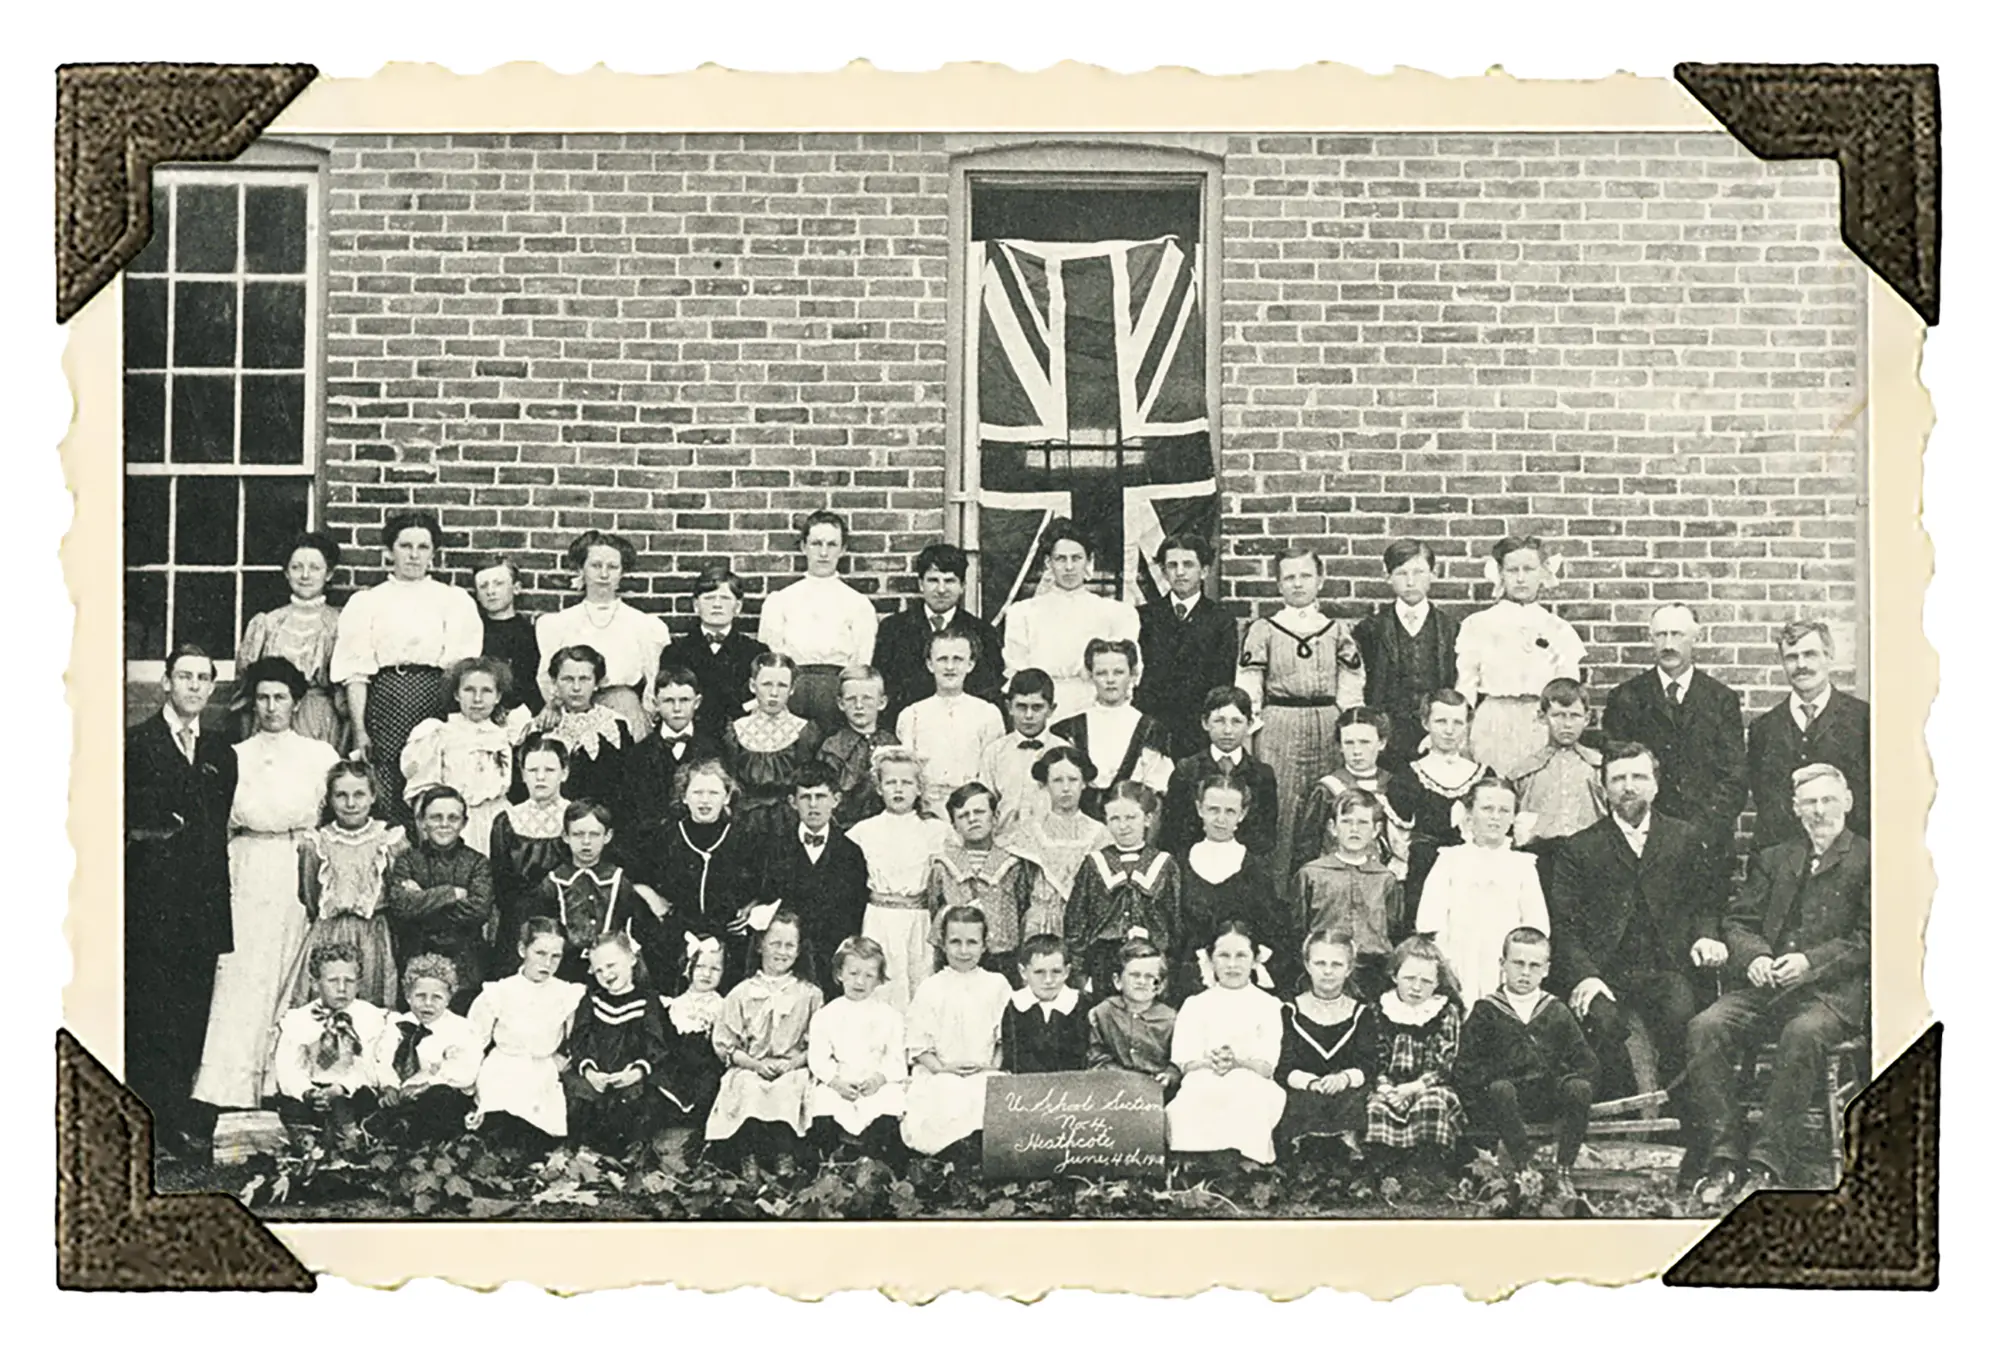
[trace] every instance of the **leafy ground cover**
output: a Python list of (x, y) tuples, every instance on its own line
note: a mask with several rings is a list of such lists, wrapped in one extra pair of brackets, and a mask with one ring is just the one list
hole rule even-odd
[(224, 1190), (273, 1220), (762, 1220), (1350, 1218), (1677, 1217), (1693, 1214), (1675, 1186), (1675, 1151), (1639, 1146), (1590, 1146), (1578, 1164), (1578, 1199), (1562, 1200), (1544, 1169), (1507, 1170), (1483, 1151), (1463, 1170), (1356, 1171), (1319, 1166), (1211, 1170), (1175, 1164), (1164, 1181), (1060, 1179), (990, 1184), (974, 1169), (941, 1159), (916, 1158), (900, 1169), (866, 1156), (838, 1158), (785, 1179), (768, 1173), (754, 1181), (700, 1158), (688, 1133), (670, 1132), (649, 1145), (616, 1156), (572, 1147), (533, 1161), (498, 1151), (470, 1136), (443, 1144), (400, 1150), (368, 1145), (331, 1149), (317, 1137), (299, 1138), (288, 1149), (221, 1169), (164, 1158), (157, 1173), (160, 1192)]

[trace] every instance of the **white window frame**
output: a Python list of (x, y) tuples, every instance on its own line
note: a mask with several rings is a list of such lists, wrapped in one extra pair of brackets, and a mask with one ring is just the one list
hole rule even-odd
[[(977, 495), (979, 472), (977, 367), (969, 353), (969, 327), (978, 310), (979, 267), (970, 233), (972, 197), (977, 185), (1045, 185), (1052, 188), (1132, 187), (1149, 181), (1199, 190), (1202, 234), (1201, 283), (1205, 313), (1206, 396), (1219, 481), (1222, 473), (1222, 178), (1226, 136), (1208, 134), (1015, 139), (955, 135), (946, 140), (952, 158), (948, 194), (947, 307), (947, 396), (951, 406), (945, 426), (945, 536), (969, 554), (966, 607), (977, 612), (982, 608)], [(1210, 574), (1212, 591), (1220, 569), (1219, 557)]]
[[(245, 370), (241, 365), (244, 321), (241, 285), (265, 279), (292, 280), (298, 276), (253, 274), (244, 268), (244, 229), (248, 195), (239, 195), (238, 262), (233, 271), (182, 275), (174, 266), (180, 213), (170, 215), (164, 274), (143, 276), (169, 281), (165, 370), (128, 370), (124, 364), (124, 272), (118, 276), (119, 355), (120, 525), (126, 477), (218, 476), (241, 479), (270, 478), (307, 481), (306, 529), (320, 527), (322, 490), (320, 477), (325, 436), (325, 310), (329, 282), (325, 222), (327, 154), (317, 148), (283, 143), (257, 143), (232, 163), (162, 165), (153, 170), (153, 187), (211, 184), (302, 187), (306, 193), (304, 276), (306, 287), (303, 358), (301, 368)], [(248, 375), (300, 375), (304, 381), (301, 461), (287, 464), (177, 463), (172, 460), (173, 386), (175, 372), (228, 374), (237, 378), (234, 438), (239, 455), (243, 436), (241, 377)], [(174, 366), (172, 282), (183, 278), (239, 285), (235, 366), (188, 370)], [(124, 374), (163, 372), (163, 459), (158, 462), (129, 463), (123, 458)], [(175, 563), (176, 493), (170, 490), (167, 513), (167, 558), (158, 564), (126, 565), (120, 552), (119, 619), (125, 620), (124, 583), (128, 572), (158, 570), (167, 583), (168, 647), (178, 641), (172, 623), (174, 579), (182, 575), (242, 578), (245, 499), (237, 501), (236, 563), (225, 565), (182, 565)], [(128, 684), (158, 684), (164, 676), (163, 658), (127, 658), (124, 671)], [(234, 681), (234, 649), (238, 639), (216, 644), (218, 682)]]

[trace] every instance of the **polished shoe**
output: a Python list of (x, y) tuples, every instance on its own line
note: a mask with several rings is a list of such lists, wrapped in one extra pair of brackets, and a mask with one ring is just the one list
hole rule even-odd
[(1714, 1167), (1695, 1184), (1693, 1193), (1694, 1201), (1702, 1210), (1718, 1213), (1734, 1205), (1738, 1188), (1742, 1181), (1742, 1174), (1733, 1166)]

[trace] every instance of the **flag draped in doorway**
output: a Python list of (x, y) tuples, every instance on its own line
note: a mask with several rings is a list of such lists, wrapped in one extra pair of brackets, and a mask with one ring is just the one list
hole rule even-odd
[(1058, 515), (1073, 518), (1091, 535), (1100, 572), (1116, 572), (1119, 595), (1138, 604), (1163, 592), (1150, 560), (1164, 537), (1185, 531), (1214, 538), (1217, 500), (1197, 254), (1175, 236), (1151, 240), (1061, 243), (997, 240), (981, 243), (976, 371), (980, 458), (977, 490), (983, 614), (995, 620), (1012, 600), (1035, 592), (1034, 567), (1047, 527)]

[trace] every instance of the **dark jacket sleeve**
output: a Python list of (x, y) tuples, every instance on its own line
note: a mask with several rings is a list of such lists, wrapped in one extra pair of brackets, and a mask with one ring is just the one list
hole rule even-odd
[[(1732, 688), (1718, 684), (1719, 690), (1714, 779), (1706, 804), (1708, 822), (1719, 829), (1725, 827), (1733, 832), (1736, 821), (1745, 807), (1749, 768), (1740, 698)], [(1726, 844), (1717, 850), (1729, 851)]]
[(1751, 857), (1746, 878), (1723, 925), (1723, 940), (1730, 954), (1726, 968), (1732, 978), (1744, 979), (1748, 967), (1756, 958), (1776, 955), (1764, 934), (1764, 919), (1777, 878), (1777, 863), (1783, 848), (1767, 848)]
[(1183, 854), (1199, 838), (1198, 817), (1195, 809), (1196, 789), (1191, 759), (1176, 764), (1166, 793), (1160, 844), (1162, 849), (1177, 855)]
[(1579, 1078), (1587, 1081), (1595, 1087), (1599, 1078), (1599, 1063), (1597, 1055), (1588, 1042), (1576, 1017), (1565, 1003), (1558, 1001), (1550, 1010), (1558, 1015), (1551, 1024), (1553, 1041), (1552, 1068), (1558, 1082)]
[(1592, 911), (1593, 878), (1587, 859), (1580, 850), (1578, 837), (1571, 837), (1558, 848), (1554, 865), (1549, 908), (1557, 979), (1570, 986), (1593, 977), (1601, 978), (1601, 972), (1591, 953), (1587, 939), (1587, 924)]
[(1004, 1072), (1011, 1074), (1021, 1073), (1020, 1011), (1009, 1002), (1002, 1013), (1001, 1027), (1002, 1061), (1001, 1067)]
[(1500, 1021), (1491, 1006), (1475, 1001), (1462, 1027), (1458, 1050), (1448, 1078), (1462, 1096), (1475, 1099), (1483, 1094), (1484, 1087), (1496, 1078), (1509, 1077), (1501, 1073)]
[(1847, 931), (1803, 951), (1810, 965), (1806, 984), (1824, 986), (1842, 981), (1858, 973), (1865, 974), (1869, 963), (1871, 946), (1870, 905), (1870, 887), (1867, 861), (1864, 857), (1861, 867), (1849, 873), (1853, 877), (1849, 882), (1858, 910), (1851, 918)]
[(1248, 765), (1241, 768), (1251, 793), (1252, 807), (1239, 830), (1239, 839), (1249, 851), (1260, 856), (1268, 854), (1277, 842), (1278, 806), (1276, 776), (1268, 764), (1251, 758)]

